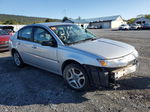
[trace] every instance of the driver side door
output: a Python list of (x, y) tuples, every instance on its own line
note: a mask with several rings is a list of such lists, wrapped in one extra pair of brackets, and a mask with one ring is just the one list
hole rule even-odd
[(59, 71), (57, 70), (58, 68), (57, 47), (47, 46), (42, 45), (43, 41), (44, 42), (56, 41), (49, 32), (45, 29), (41, 27), (34, 27), (33, 33), (34, 37), (34, 43), (32, 49), (33, 47), (33, 53), (34, 57), (36, 60), (35, 62), (36, 66), (37, 66), (43, 69), (53, 72), (57, 73)]

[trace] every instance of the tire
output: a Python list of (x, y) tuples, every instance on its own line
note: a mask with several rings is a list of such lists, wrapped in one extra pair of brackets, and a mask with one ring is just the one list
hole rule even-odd
[(18, 52), (16, 51), (14, 51), (12, 55), (13, 55), (13, 59), (14, 63), (17, 67), (23, 67), (24, 64)]
[(90, 85), (89, 83), (89, 79), (86, 71), (80, 64), (72, 63), (73, 64), (69, 64), (64, 68), (63, 72), (63, 76), (65, 80), (69, 86), (70, 87), (75, 90), (84, 91), (89, 89), (89, 85)]

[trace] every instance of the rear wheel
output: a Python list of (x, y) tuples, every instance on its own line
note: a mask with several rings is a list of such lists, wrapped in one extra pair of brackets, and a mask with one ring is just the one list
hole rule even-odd
[(79, 64), (70, 64), (66, 66), (64, 70), (63, 75), (66, 81), (70, 87), (76, 90), (87, 90), (89, 87), (89, 82), (87, 74), (84, 68)]
[(13, 60), (16, 66), (19, 67), (23, 67), (24, 64), (18, 52), (16, 51), (14, 51), (13, 54)]

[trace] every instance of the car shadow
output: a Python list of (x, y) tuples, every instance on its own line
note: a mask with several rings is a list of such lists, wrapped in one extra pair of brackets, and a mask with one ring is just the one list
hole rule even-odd
[(37, 104), (41, 104), (46, 105), (51, 104), (70, 103), (79, 103), (87, 101), (88, 99), (83, 96), (86, 92), (78, 92), (69, 88), (64, 81), (62, 77), (52, 73), (30, 66), (26, 66), (23, 68), (17, 68), (13, 63), (11, 57), (7, 57), (5, 58), (0, 58), (0, 103), (1, 105), (18, 106), (28, 105)]
[[(37, 104), (47, 105), (51, 104), (72, 103), (80, 103), (85, 102), (89, 100), (84, 96), (87, 91), (84, 92), (80, 92), (70, 89), (63, 80), (63, 78), (55, 74), (30, 66), (26, 66), (23, 68), (18, 68), (14, 65), (12, 60), (11, 57), (4, 57), (0, 59), (0, 103), (1, 105), (16, 106), (21, 106)], [(130, 85), (123, 86), (119, 86), (121, 87), (116, 90), (138, 89), (149, 89), (150, 83), (149, 84), (150, 78), (138, 77), (133, 77), (133, 78), (125, 80), (121, 80), (119, 81), (120, 85), (128, 84)], [(136, 86), (136, 83), (143, 83), (140, 87)], [(130, 87), (131, 84), (132, 86), (132, 82), (135, 87)], [(95, 89), (90, 90), (95, 92)], [(125, 87), (129, 87), (130, 88), (125, 88)], [(101, 91), (105, 91), (107, 90), (103, 90)]]
[(149, 77), (147, 76), (148, 77), (144, 76), (135, 76), (125, 79), (118, 80), (117, 83), (121, 86), (116, 89), (118, 90), (126, 90), (141, 89), (150, 89), (150, 75)]

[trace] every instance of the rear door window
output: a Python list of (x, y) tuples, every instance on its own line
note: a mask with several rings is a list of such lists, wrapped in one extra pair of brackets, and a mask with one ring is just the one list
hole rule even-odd
[(23, 28), (23, 29), (19, 31), (18, 38), (18, 39), (23, 40), (32, 41), (33, 40), (32, 35), (32, 29), (34, 28), (30, 27), (25, 27), (27, 28)]

